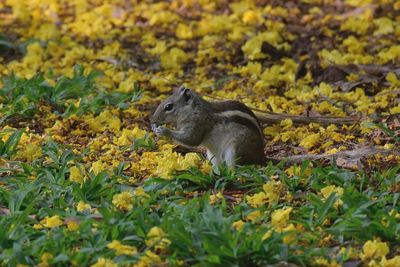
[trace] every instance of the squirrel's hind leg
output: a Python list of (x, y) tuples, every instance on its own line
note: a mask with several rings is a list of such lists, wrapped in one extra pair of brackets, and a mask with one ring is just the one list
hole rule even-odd
[(214, 167), (216, 167), (221, 163), (217, 156), (211, 152), (211, 151), (207, 149), (206, 154), (206, 158), (211, 162)]
[(234, 146), (232, 145), (227, 148), (226, 149), (223, 154), (223, 160), (227, 167), (231, 168), (235, 167), (236, 155), (236, 150)]

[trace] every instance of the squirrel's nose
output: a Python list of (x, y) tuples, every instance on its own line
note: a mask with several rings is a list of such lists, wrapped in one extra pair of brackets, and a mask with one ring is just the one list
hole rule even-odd
[(154, 133), (156, 130), (156, 128), (160, 125), (158, 125), (155, 123), (151, 123), (151, 129)]

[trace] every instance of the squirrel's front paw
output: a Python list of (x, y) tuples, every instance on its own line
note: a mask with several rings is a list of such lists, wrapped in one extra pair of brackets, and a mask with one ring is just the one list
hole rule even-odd
[(159, 136), (162, 135), (164, 136), (168, 134), (169, 130), (168, 128), (161, 126), (152, 125), (152, 129), (155, 134)]

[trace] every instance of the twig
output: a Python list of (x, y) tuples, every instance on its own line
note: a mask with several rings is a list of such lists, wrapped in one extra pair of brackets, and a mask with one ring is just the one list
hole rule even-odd
[(307, 160), (314, 160), (327, 159), (331, 160), (336, 159), (341, 159), (345, 160), (350, 163), (355, 163), (362, 158), (378, 154), (378, 153), (383, 154), (389, 154), (393, 153), (399, 155), (400, 155), (398, 151), (394, 150), (390, 150), (373, 147), (365, 147), (357, 149), (343, 151), (333, 154), (320, 154), (314, 155), (310, 154), (291, 156), (279, 158), (270, 158), (276, 160), (280, 160), (284, 161), (289, 164), (298, 163)]

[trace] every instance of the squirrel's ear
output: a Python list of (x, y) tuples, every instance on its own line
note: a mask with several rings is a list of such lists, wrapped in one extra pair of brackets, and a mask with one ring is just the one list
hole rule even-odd
[(186, 87), (182, 85), (182, 86), (179, 87), (178, 90), (179, 93), (182, 93), (186, 90), (188, 89)]
[(185, 102), (188, 102), (191, 98), (192, 100), (192, 93), (190, 89), (186, 88), (183, 86), (182, 85), (179, 89), (180, 94), (184, 97)]

